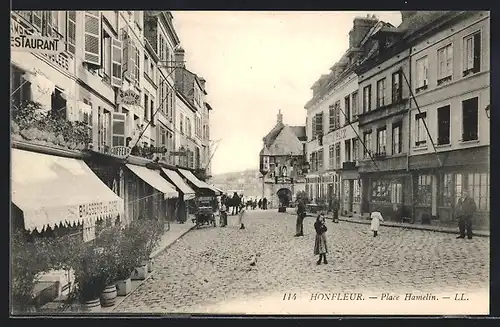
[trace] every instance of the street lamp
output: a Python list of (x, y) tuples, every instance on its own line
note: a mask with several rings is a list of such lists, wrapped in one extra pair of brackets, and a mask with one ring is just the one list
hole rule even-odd
[(490, 118), (490, 105), (487, 105), (485, 109), (486, 115), (489, 120)]

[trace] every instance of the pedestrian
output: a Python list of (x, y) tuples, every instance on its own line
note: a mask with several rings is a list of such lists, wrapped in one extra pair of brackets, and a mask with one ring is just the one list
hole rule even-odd
[(299, 199), (297, 209), (296, 231), (295, 237), (303, 236), (303, 221), (306, 216), (306, 209), (305, 204), (303, 199)]
[(370, 228), (373, 232), (375, 238), (378, 234), (378, 231), (380, 224), (381, 221), (385, 221), (384, 220), (380, 212), (376, 211), (375, 211), (371, 213), (371, 224)]
[(268, 201), (266, 197), (264, 197), (262, 202), (263, 208), (263, 210), (267, 210), (267, 205)]
[(259, 199), (258, 204), (258, 208), (261, 209), (262, 209), (262, 201), (263, 203), (262, 199)]
[(469, 192), (464, 189), (461, 197), (458, 201), (457, 206), (457, 216), (459, 224), (459, 231), (460, 233), (457, 239), (461, 238), (465, 238), (465, 233), (467, 230), (467, 238), (472, 240), (472, 220), (475, 212), (477, 208), (474, 200), (469, 196)]
[(225, 200), (223, 201), (221, 201), (220, 214), (220, 226), (222, 227), (226, 227), (227, 223), (227, 206), (226, 208)]
[(246, 213), (246, 210), (244, 205), (242, 204), (241, 203), (240, 208), (238, 223), (240, 225), (240, 229), (245, 229), (244, 223), (243, 222), (243, 218)]
[(336, 195), (333, 196), (332, 204), (333, 218), (333, 222), (338, 223), (338, 215), (340, 207), (340, 202)]
[(327, 264), (326, 253), (328, 252), (326, 234), (327, 228), (325, 224), (325, 219), (323, 214), (318, 215), (315, 224), (314, 222), (314, 227), (316, 231), (316, 235), (314, 247), (314, 255), (319, 255), (319, 259), (316, 264), (320, 266), (322, 258), (324, 264)]

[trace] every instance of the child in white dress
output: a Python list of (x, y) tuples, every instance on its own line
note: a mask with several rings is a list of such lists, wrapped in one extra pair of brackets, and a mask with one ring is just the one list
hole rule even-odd
[(384, 220), (380, 212), (375, 211), (371, 213), (371, 224), (370, 228), (373, 232), (375, 238), (378, 234), (378, 231), (380, 224), (381, 221), (385, 221)]

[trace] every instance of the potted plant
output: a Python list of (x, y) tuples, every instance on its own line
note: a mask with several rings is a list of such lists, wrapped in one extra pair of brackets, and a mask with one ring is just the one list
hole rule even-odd
[(146, 278), (149, 271), (152, 271), (152, 262), (150, 256), (153, 251), (158, 245), (164, 230), (164, 222), (160, 220), (138, 220), (134, 223), (137, 229), (137, 234), (136, 247), (138, 251), (140, 263), (133, 272), (132, 276), (132, 280), (142, 280)]
[(140, 238), (138, 226), (135, 224), (122, 228), (119, 240), (119, 252), (116, 257), (116, 283), (115, 283), (118, 296), (125, 296), (131, 292), (131, 276), (137, 266), (140, 266), (140, 255), (139, 248)]

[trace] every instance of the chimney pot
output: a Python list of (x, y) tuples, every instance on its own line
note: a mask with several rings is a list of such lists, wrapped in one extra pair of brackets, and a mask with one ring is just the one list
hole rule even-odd
[(278, 124), (282, 124), (283, 122), (283, 115), (281, 114), (281, 110), (279, 110), (277, 117), (277, 122)]

